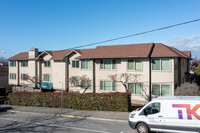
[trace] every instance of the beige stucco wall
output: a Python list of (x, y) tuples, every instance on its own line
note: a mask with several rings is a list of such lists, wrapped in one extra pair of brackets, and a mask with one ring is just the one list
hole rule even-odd
[[(92, 88), (93, 84), (93, 79), (92, 81), (93, 75), (93, 65), (92, 65), (93, 63), (91, 59), (91, 69), (87, 70), (88, 69), (81, 69), (81, 62), (79, 59), (79, 68), (72, 68), (72, 60), (77, 60), (76, 58), (81, 55), (78, 53), (76, 53), (76, 54), (69, 58), (69, 78), (72, 77), (77, 76), (81, 77), (79, 76), (87, 75), (85, 76), (91, 80), (91, 87), (90, 91), (89, 89), (85, 92), (92, 92), (93, 90), (93, 86)], [(75, 87), (70, 84), (69, 85), (69, 89), (70, 91), (79, 92), (81, 93), (85, 90), (80, 88), (81, 87)]]
[[(8, 81), (9, 85), (17, 85), (18, 75), (17, 77), (18, 71), (18, 63), (20, 62), (16, 61), (16, 65), (14, 68), (12, 65), (11, 67), (9, 62), (9, 70), (8, 76), (9, 82)], [(10, 73), (15, 73), (16, 75), (16, 80), (12, 79), (10, 79), (9, 75), (10, 77)]]
[(65, 64), (67, 64), (63, 61), (52, 61), (51, 64), (52, 62), (52, 67), (56, 69), (52, 69), (52, 73), (50, 74), (52, 74), (51, 78), (52, 76), (53, 89), (60, 90), (62, 89), (62, 86), (64, 91), (66, 82), (65, 76), (66, 72), (65, 66), (66, 68)]

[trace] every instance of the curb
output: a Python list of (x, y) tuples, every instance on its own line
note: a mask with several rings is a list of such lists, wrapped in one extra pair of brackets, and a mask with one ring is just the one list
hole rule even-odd
[(6, 112), (15, 113), (26, 113), (35, 114), (39, 114), (51, 116), (56, 116), (70, 118), (82, 119), (91, 120), (103, 121), (116, 122), (124, 123), (128, 123), (128, 119), (127, 121), (125, 120), (110, 119), (105, 118), (91, 117), (86, 117), (73, 115), (61, 114), (62, 115), (58, 114), (53, 114), (41, 113), (31, 112), (21, 111), (9, 110)]

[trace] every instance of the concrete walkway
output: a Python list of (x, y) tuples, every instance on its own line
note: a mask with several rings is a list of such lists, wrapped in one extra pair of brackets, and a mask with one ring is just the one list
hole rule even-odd
[(128, 122), (129, 112), (119, 112), (101, 111), (88, 111), (76, 110), (63, 108), (62, 111), (62, 115), (61, 113), (61, 109), (59, 108), (41, 107), (24, 106), (6, 105), (1, 105), (1, 111), (3, 110), (9, 112), (13, 112), (34, 113), (38, 113), (47, 115), (58, 116), (65, 117), (76, 118), (85, 119), (96, 120), (105, 121), (122, 122)]

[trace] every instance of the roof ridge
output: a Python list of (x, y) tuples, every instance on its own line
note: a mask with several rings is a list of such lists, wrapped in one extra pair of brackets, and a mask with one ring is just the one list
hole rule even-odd
[[(114, 46), (124, 46), (137, 45), (142, 45), (153, 44), (151, 43), (138, 43), (136, 44), (124, 44), (110, 45), (98, 46), (95, 48), (100, 47)], [(158, 43), (153, 43), (156, 44)]]
[(170, 47), (175, 49), (182, 54), (187, 57), (190, 58), (190, 57), (181, 51), (172, 46)]
[(170, 47), (166, 45), (162, 44), (163, 45), (174, 53), (178, 56), (182, 56), (181, 57), (183, 56), (181, 55)]

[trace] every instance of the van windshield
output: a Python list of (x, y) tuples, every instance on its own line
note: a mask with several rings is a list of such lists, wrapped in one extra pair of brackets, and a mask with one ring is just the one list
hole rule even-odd
[(152, 103), (147, 106), (141, 113), (141, 115), (148, 115), (155, 114), (160, 112), (160, 103), (158, 102), (154, 103)]

